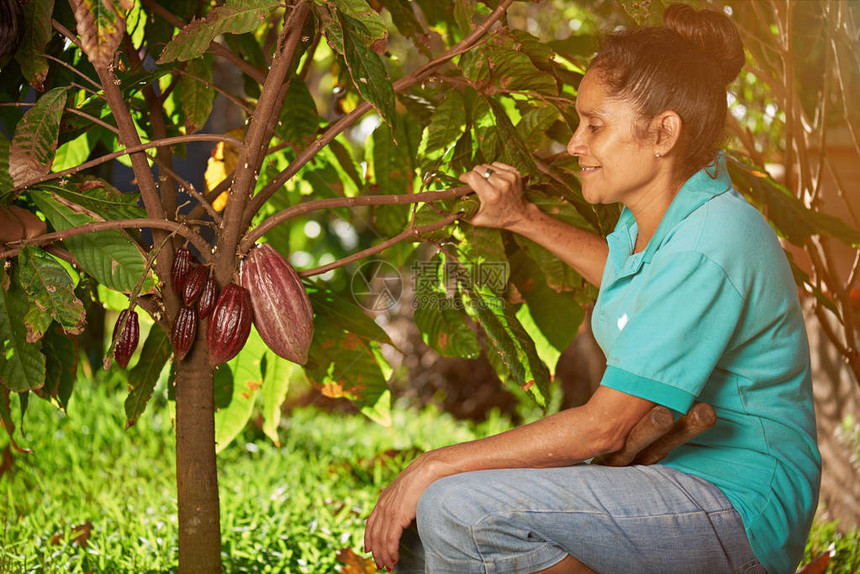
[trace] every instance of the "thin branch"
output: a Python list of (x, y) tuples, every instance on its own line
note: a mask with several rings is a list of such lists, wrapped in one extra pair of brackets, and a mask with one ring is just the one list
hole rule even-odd
[[(63, 66), (86, 80), (95, 86), (96, 90), (101, 90), (101, 85), (97, 82), (86, 75), (82, 72), (66, 62), (49, 54), (41, 54), (42, 56)], [(88, 89), (84, 88), (81, 86), (82, 89)]]
[(421, 241), (421, 234), (428, 233), (442, 228), (463, 217), (463, 212), (457, 212), (449, 215), (445, 218), (434, 223), (416, 227), (411, 227), (403, 232), (375, 246), (363, 250), (325, 265), (303, 271), (297, 273), (301, 277), (307, 277), (324, 273), (333, 269), (345, 266), (353, 262), (369, 256), (377, 254), (394, 245), (406, 240)]
[(112, 132), (117, 134), (119, 133), (117, 128), (100, 119), (79, 110), (75, 108), (67, 107), (63, 111), (77, 115), (105, 128)]
[(433, 202), (445, 199), (462, 197), (473, 192), (469, 186), (459, 186), (450, 189), (406, 195), (378, 195), (332, 198), (312, 200), (297, 204), (271, 215), (246, 235), (239, 244), (239, 254), (243, 253), (249, 250), (259, 238), (276, 226), (294, 217), (318, 210), (342, 207), (350, 207), (380, 205), (401, 205)]
[(59, 172), (48, 174), (12, 189), (10, 193), (15, 193), (37, 184), (71, 175), (87, 169), (113, 160), (124, 155), (132, 154), (156, 147), (173, 145), (180, 143), (198, 141), (224, 141), (237, 145), (241, 145), (241, 140), (228, 136), (213, 134), (192, 134), (194, 135), (175, 136), (134, 146), (102, 156), (79, 165)]
[[(297, 156), (283, 172), (265, 186), (252, 200), (243, 223), (247, 226), (253, 216), (268, 199), (290, 179), (323, 148), (345, 129), (354, 123), (372, 108), (369, 102), (363, 101), (353, 110), (330, 125), (320, 137), (310, 146), (301, 152)], [(399, 93), (431, 76), (441, 66), (453, 58), (470, 50), (473, 46), (502, 16), (514, 0), (503, 0), (484, 21), (458, 43), (439, 57), (406, 76), (394, 82), (392, 86), (394, 92)]]
[(66, 38), (71, 42), (83, 53), (84, 53), (82, 44), (75, 34), (63, 25), (56, 20), (52, 18), (52, 26)]
[(211, 253), (211, 246), (198, 235), (195, 231), (180, 223), (164, 219), (138, 218), (129, 219), (98, 221), (42, 235), (33, 238), (19, 240), (7, 243), (0, 247), (0, 259), (14, 256), (20, 248), (26, 245), (40, 246), (72, 237), (108, 230), (125, 229), (138, 229), (147, 228), (164, 230), (183, 236), (200, 251), (201, 255), (206, 259)]

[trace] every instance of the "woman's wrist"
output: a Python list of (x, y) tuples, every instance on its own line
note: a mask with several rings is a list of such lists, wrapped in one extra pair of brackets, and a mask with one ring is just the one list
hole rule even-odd
[(526, 203), (521, 217), (506, 227), (507, 230), (521, 235), (528, 236), (537, 228), (541, 225), (542, 218), (547, 217), (534, 203)]

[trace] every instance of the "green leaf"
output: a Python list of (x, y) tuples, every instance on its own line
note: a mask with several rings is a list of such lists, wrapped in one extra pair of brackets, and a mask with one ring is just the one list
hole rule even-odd
[[(49, 254), (41, 249), (31, 246), (24, 246), (20, 251), (18, 257), (20, 280), (30, 301), (30, 308), (25, 319), (28, 332), (28, 341), (34, 342), (40, 339), (52, 320), (57, 321), (67, 334), (81, 334), (86, 324), (86, 314), (83, 304), (75, 295), (73, 281), (64, 267)], [(47, 317), (47, 325), (40, 329), (34, 329), (32, 314), (38, 317)]]
[(28, 307), (26, 294), (15, 273), (10, 277), (5, 267), (0, 272), (0, 339), (2, 346), (2, 354), (0, 354), (0, 382), (9, 390), (20, 392), (38, 388), (44, 385), (46, 373), (45, 368), (45, 356), (40, 352), (41, 344), (27, 342), (27, 331), (25, 325), (25, 317)]
[(59, 87), (51, 90), (42, 95), (33, 107), (28, 110), (17, 124), (15, 134), (9, 152), (9, 174), (17, 187), (50, 173), (57, 146), (59, 127), (67, 97), (66, 88)]
[(476, 10), (475, 0), (454, 0), (454, 10), (453, 12), (455, 21), (461, 32), (465, 34), (471, 32), (475, 26), (474, 22), (474, 18)]
[(180, 105), (184, 116), (184, 122), (187, 134), (193, 134), (204, 126), (211, 113), (215, 96), (215, 91), (212, 85), (213, 61), (211, 54), (205, 54), (201, 57), (192, 59), (186, 63), (184, 70), (190, 75), (181, 74), (178, 85)]
[(527, 332), (534, 343), (537, 354), (540, 359), (548, 368), (551, 377), (554, 377), (555, 369), (562, 352), (545, 337), (543, 333), (538, 327), (528, 305), (520, 305), (516, 312), (516, 317), (526, 332)]
[[(143, 275), (145, 268), (144, 257), (135, 245), (126, 235), (116, 230), (109, 230), (72, 237), (64, 240), (64, 244), (72, 253), (83, 269), (101, 283), (115, 290), (128, 293), (132, 291), (139, 278)], [(47, 190), (32, 190), (30, 196), (42, 212), (56, 229), (61, 230), (78, 226), (94, 221), (90, 216), (74, 212), (54, 199)], [(145, 292), (154, 285), (148, 277), (141, 292)]]
[(89, 132), (84, 132), (79, 136), (59, 146), (56, 153), (52, 167), (52, 171), (59, 172), (75, 167), (83, 163), (89, 158), (91, 151), (91, 146), (90, 142), (91, 136)]
[(462, 261), (455, 265), (461, 269), (460, 274), (465, 273), (468, 277), (469, 283), (484, 286), (495, 294), (500, 295), (505, 291), (509, 278), (510, 270), (500, 230), (469, 225), (465, 225), (460, 228), (462, 235), (466, 241), (457, 246)]
[(224, 4), (211, 10), (205, 19), (194, 20), (183, 28), (165, 47), (157, 63), (164, 64), (179, 60), (184, 61), (193, 59), (203, 54), (217, 36), (226, 33), (241, 34), (255, 30), (262, 24), (269, 13), (281, 5), (277, 0), (228, 0)]
[(387, 47), (388, 31), (380, 15), (364, 0), (335, 0), (335, 4), (339, 12), (347, 15), (352, 19), (363, 25), (355, 31), (360, 33), (359, 40), (377, 54), (385, 54)]
[[(415, 121), (404, 121), (400, 118), (395, 128), (396, 142), (390, 126), (381, 122), (372, 135), (372, 156), (373, 176), (378, 189), (377, 193), (384, 195), (395, 195), (408, 194), (414, 191), (415, 160), (421, 137), (421, 124)], [(382, 236), (391, 237), (403, 231), (411, 211), (411, 205), (384, 205), (375, 207), (373, 211), (373, 225)]]
[(511, 49), (497, 49), (491, 51), (488, 57), (493, 77), (497, 79), (499, 87), (504, 90), (521, 91), (527, 91), (554, 96), (559, 94), (559, 87), (554, 77), (550, 74), (539, 70), (527, 55), (519, 51)]
[(358, 171), (356, 164), (351, 152), (339, 141), (335, 139), (329, 143), (328, 148), (334, 156), (341, 169), (355, 185), (360, 194), (365, 187), (365, 183)]
[(412, 4), (409, 0), (379, 0), (379, 4), (385, 7), (390, 13), (394, 25), (403, 36), (415, 38), (423, 33), (423, 29), (414, 12)]
[(162, 370), (173, 352), (171, 343), (166, 333), (157, 325), (153, 325), (142, 348), (138, 362), (128, 373), (128, 383), (130, 391), (124, 405), (127, 420), (125, 428), (133, 426), (145, 410), (147, 404), (151, 397)]
[[(540, 271), (545, 276), (547, 284), (555, 292), (572, 291), (581, 288), (583, 284), (583, 279), (575, 270), (546, 248), (527, 238), (517, 235), (514, 240), (526, 249), (531, 258), (536, 262)], [(572, 226), (586, 228), (591, 227), (574, 207), (558, 198), (537, 192), (529, 192), (526, 198), (544, 212)]]
[(422, 165), (431, 168), (454, 146), (466, 130), (466, 119), (465, 106), (462, 95), (457, 90), (452, 90), (447, 93), (445, 100), (438, 107), (425, 131), (425, 137), (419, 152), (422, 156)]
[(413, 319), (420, 332), (425, 343), (442, 356), (475, 359), (480, 355), (481, 349), (480, 343), (469, 322), (463, 306), (463, 301), (456, 292), (446, 297), (447, 277), (439, 259), (435, 258), (429, 261), (416, 261), (412, 264), (414, 292), (414, 298), (412, 304), (414, 311)]
[(473, 288), (466, 288), (469, 298), (465, 309), (476, 319), (487, 336), (488, 358), (501, 379), (508, 380), (521, 388), (525, 392), (542, 408), (546, 409), (550, 377), (550, 373), (538, 354), (534, 342), (517, 319), (515, 310), (511, 304), (498, 297), (485, 287), (477, 286)]
[(126, 30), (125, 14), (133, 5), (132, 0), (70, 0), (77, 25), (77, 30), (83, 50), (94, 67), (106, 67), (112, 63)]
[(275, 131), (276, 136), (299, 147), (303, 147), (312, 141), (318, 129), (320, 120), (315, 102), (305, 82), (298, 76), (293, 75)]
[[(510, 256), (511, 270), (511, 280), (516, 287), (519, 294), (526, 302), (528, 307), (527, 313), (546, 341), (560, 353), (566, 349), (574, 339), (577, 330), (584, 317), (584, 311), (569, 292), (559, 292), (549, 286), (545, 276), (535, 261), (528, 257), (524, 250), (518, 250)], [(533, 332), (529, 331), (535, 339)]]
[(323, 395), (332, 398), (346, 398), (354, 401), (364, 415), (386, 426), (390, 426), (390, 393), (388, 388), (386, 372), (390, 371), (390, 367), (379, 351), (379, 343), (362, 337), (354, 333), (346, 332), (339, 323), (324, 319), (319, 314), (315, 318), (315, 334), (309, 355), (309, 360), (305, 368), (309, 381), (319, 389)]
[(77, 376), (78, 356), (77, 344), (75, 339), (66, 335), (58, 328), (48, 330), (42, 340), (42, 349), (45, 356), (51, 358), (46, 364), (46, 377), (44, 386), (34, 391), (37, 395), (46, 400), (53, 400), (64, 412), (68, 407), (68, 402)]
[(268, 348), (253, 327), (251, 333), (245, 345), (238, 355), (227, 363), (233, 376), (233, 396), (228, 407), (219, 409), (215, 414), (215, 430), (216, 452), (220, 452), (230, 444), (245, 427), (253, 414), (256, 397), (263, 382), (261, 367), (262, 360)]
[(539, 172), (532, 158), (531, 153), (512, 124), (503, 106), (494, 98), (486, 98), (485, 101), (489, 104), (494, 120), (494, 126), (484, 137), (488, 140), (497, 138), (495, 145), (491, 145), (486, 142), (482, 145), (482, 149), (492, 150), (490, 155), (485, 154), (488, 161), (496, 160), (495, 153), (501, 153), (501, 161), (514, 166), (524, 175), (536, 176)]
[(395, 346), (387, 333), (375, 322), (359, 308), (355, 301), (340, 294), (310, 286), (307, 290), (315, 316), (320, 318), (321, 323), (331, 323), (364, 339), (377, 341)]
[(54, 7), (54, 0), (32, 0), (22, 5), (26, 26), (21, 45), (14, 56), (21, 68), (21, 72), (30, 85), (39, 91), (44, 91), (43, 83), (47, 75), (49, 67), (45, 56), (46, 46), (52, 35), (52, 15)]
[(263, 403), (262, 410), (263, 419), (262, 430), (272, 441), (276, 446), (280, 446), (278, 431), (281, 415), (281, 408), (286, 398), (290, 383), (291, 377), (303, 374), (302, 370), (294, 363), (278, 356), (270, 351), (266, 352), (266, 370), (261, 391)]
[(392, 126), (396, 126), (396, 118), (394, 96), (394, 92), (385, 67), (379, 55), (364, 43), (362, 39), (370, 37), (370, 33), (362, 22), (344, 13), (339, 13), (338, 17), (344, 50), (343, 55), (354, 84), (361, 96), (371, 104), (385, 122)]
[(62, 186), (53, 184), (40, 184), (37, 189), (48, 192), (65, 201), (76, 205), (99, 216), (105, 220), (146, 218), (146, 211), (138, 205), (139, 193), (126, 192), (122, 193), (103, 180), (89, 180), (75, 185)]
[(540, 144), (544, 134), (560, 116), (558, 110), (552, 106), (543, 106), (533, 108), (524, 114), (516, 127), (517, 132), (524, 144), (529, 149), (536, 149)]

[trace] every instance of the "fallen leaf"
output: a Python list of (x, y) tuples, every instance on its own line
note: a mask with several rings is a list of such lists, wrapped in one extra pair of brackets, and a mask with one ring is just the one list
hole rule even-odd
[(375, 574), (377, 569), (373, 560), (357, 555), (349, 546), (336, 551), (337, 560), (345, 565), (341, 572), (343, 574)]

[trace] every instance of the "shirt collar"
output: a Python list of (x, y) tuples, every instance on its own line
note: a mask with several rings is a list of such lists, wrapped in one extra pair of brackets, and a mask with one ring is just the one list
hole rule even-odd
[(635, 272), (643, 263), (651, 260), (654, 254), (671, 230), (691, 213), (712, 198), (731, 189), (732, 185), (726, 165), (724, 152), (720, 151), (714, 161), (690, 177), (681, 188), (665, 213), (654, 235), (643, 252), (632, 254), (636, 228), (636, 223), (632, 213), (625, 207), (614, 230), (607, 238), (610, 245), (610, 252), (615, 251), (613, 259), (617, 269), (625, 268), (629, 272)]

